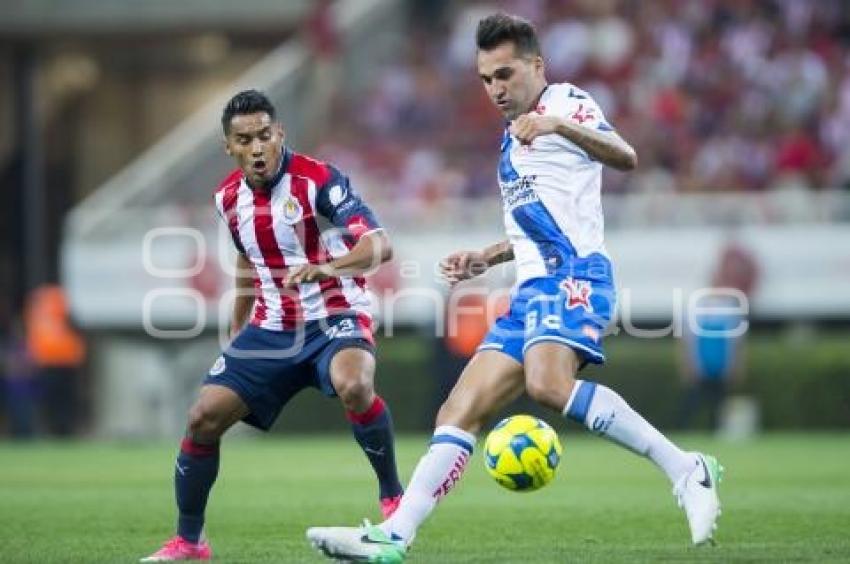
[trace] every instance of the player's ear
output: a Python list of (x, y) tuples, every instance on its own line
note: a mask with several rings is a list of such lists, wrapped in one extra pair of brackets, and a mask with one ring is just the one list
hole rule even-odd
[(275, 122), (274, 125), (276, 132), (283, 142), (285, 140), (286, 136), (284, 128), (283, 129), (282, 123), (278, 122)]
[(539, 72), (544, 73), (545, 71), (545, 62), (543, 58), (543, 57), (539, 55), (535, 57), (534, 63), (535, 69)]
[(233, 156), (233, 153), (231, 149), (230, 144), (226, 135), (223, 139), (224, 149), (225, 153), (229, 156)]

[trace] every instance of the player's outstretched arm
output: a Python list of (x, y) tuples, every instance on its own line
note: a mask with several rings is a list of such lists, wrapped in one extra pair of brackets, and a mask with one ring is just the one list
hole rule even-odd
[(442, 260), (439, 266), (443, 277), (452, 287), (460, 282), (477, 276), (484, 273), (487, 269), (500, 263), (509, 261), (514, 259), (513, 249), (508, 240), (487, 247), (481, 251), (460, 251), (452, 254)]
[(236, 296), (234, 302), (230, 331), (231, 338), (235, 336), (244, 326), (253, 307), (255, 297), (253, 285), (254, 273), (254, 267), (248, 258), (243, 253), (238, 253), (236, 263), (235, 282)]

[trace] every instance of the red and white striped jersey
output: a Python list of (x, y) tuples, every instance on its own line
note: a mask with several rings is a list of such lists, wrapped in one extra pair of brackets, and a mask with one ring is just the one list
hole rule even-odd
[(285, 288), (282, 283), (288, 269), (305, 264), (323, 264), (348, 253), (358, 239), (367, 233), (381, 228), (372, 212), (350, 185), (349, 179), (330, 165), (284, 149), (281, 169), (268, 188), (254, 190), (248, 184), (241, 170), (231, 172), (215, 192), (215, 206), (230, 232), (237, 250), (246, 256), (255, 268), (255, 299), (251, 323), (270, 330), (289, 330), (306, 321), (322, 319), (332, 315), (347, 314), (356, 315), (361, 325), (371, 325), (370, 301), (364, 277), (341, 277)]

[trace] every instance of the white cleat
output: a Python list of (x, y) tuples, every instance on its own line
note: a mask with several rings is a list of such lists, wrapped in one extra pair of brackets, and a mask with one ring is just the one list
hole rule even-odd
[(724, 469), (714, 457), (696, 453), (697, 463), (694, 469), (680, 478), (676, 483), (673, 489), (673, 493), (676, 497), (679, 505), (685, 511), (690, 529), (693, 543), (699, 545), (709, 542), (714, 543), (713, 537), (717, 527), (717, 520), (721, 513), (717, 491)]
[(344, 562), (365, 562), (385, 564), (396, 564), (404, 561), (406, 554), (406, 550), (403, 544), (399, 541), (391, 539), (387, 536), (377, 527), (366, 521), (362, 527), (314, 527), (307, 530), (306, 535), (312, 546), (331, 559)]

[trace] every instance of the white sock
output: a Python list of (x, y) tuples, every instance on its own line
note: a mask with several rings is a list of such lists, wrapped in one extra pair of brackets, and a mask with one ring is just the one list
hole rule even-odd
[(412, 541), (418, 528), (432, 512), (436, 505), (457, 483), (464, 471), (472, 452), (475, 441), (475, 436), (455, 426), (441, 426), (436, 428), (428, 452), (421, 458), (405, 491), (399, 506), (393, 515), (379, 526), (391, 538), (401, 538), (407, 545)]
[(694, 455), (681, 450), (629, 406), (622, 397), (612, 390), (602, 385), (578, 379), (563, 414), (584, 425), (591, 431), (650, 459), (664, 471), (673, 484), (685, 473), (693, 469), (696, 459)]

